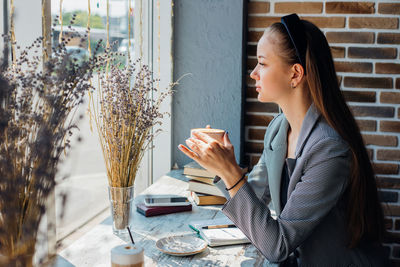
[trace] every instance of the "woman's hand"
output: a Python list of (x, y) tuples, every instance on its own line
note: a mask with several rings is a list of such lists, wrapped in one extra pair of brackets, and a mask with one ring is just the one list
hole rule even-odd
[[(177, 147), (189, 157), (197, 162), (203, 167), (221, 177), (224, 181), (226, 186), (230, 187), (236, 183), (242, 176), (242, 170), (235, 161), (234, 148), (229, 139), (227, 131), (224, 135), (224, 143), (222, 144), (206, 134), (199, 132), (193, 132), (194, 138), (189, 138), (185, 140), (189, 148), (188, 148), (181, 144)], [(208, 124), (206, 128), (211, 128)]]

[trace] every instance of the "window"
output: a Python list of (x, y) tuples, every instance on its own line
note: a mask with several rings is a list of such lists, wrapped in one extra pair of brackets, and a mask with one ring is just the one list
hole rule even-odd
[[(59, 174), (59, 179), (67, 174), (69, 178), (60, 181), (56, 188), (56, 210), (57, 240), (61, 239), (102, 211), (109, 208), (107, 188), (108, 183), (106, 177), (104, 161), (96, 131), (91, 132), (89, 118), (86, 111), (87, 106), (82, 105), (79, 112), (85, 116), (79, 124), (80, 131), (73, 137), (71, 151), (63, 164)], [(171, 42), (171, 18), (172, 6), (170, 1), (151, 1), (131, 0), (109, 0), (109, 35), (110, 43), (116, 42), (114, 50), (124, 53), (130, 53), (131, 58), (142, 57), (145, 63), (152, 67), (156, 79), (164, 74), (160, 83), (160, 88), (165, 88), (171, 81), (171, 45), (165, 45)], [(165, 118), (163, 123), (164, 131), (154, 142), (156, 148), (145, 154), (135, 184), (135, 194), (139, 194), (153, 182), (153, 178), (159, 177), (169, 171), (171, 166), (170, 129), (170, 118)], [(68, 26), (73, 15), (77, 15), (73, 28), (79, 32), (85, 33), (88, 20), (88, 2), (79, 0), (72, 0), (66, 1), (52, 0), (51, 14), (53, 18), (60, 13), (60, 3), (62, 8), (62, 17), (63, 25), (61, 29), (61, 20), (55, 28), (53, 43), (57, 43), (58, 38), (62, 29), (64, 36), (68, 34)], [(92, 51), (97, 41), (107, 39), (107, 1), (90, 0), (90, 46)], [(57, 196), (60, 191), (67, 192), (68, 196), (63, 220), (59, 219), (59, 208), (62, 202)], [(79, 51), (77, 55), (83, 57), (87, 55), (87, 51), (77, 46), (72, 39), (70, 49)], [(166, 101), (162, 107), (162, 111), (168, 111), (170, 104)], [(131, 18), (131, 31), (129, 35), (128, 22)], [(161, 38), (167, 40), (161, 49)], [(75, 141), (78, 135), (83, 139), (79, 143)], [(163, 12), (162, 20), (170, 22), (163, 24), (161, 20), (161, 12)], [(120, 60), (125, 63), (125, 56)], [(98, 82), (95, 77), (93, 83)]]

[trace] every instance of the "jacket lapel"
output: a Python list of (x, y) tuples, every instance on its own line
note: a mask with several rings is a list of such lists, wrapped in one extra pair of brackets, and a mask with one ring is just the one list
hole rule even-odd
[[(272, 133), (271, 142), (266, 145), (266, 164), (268, 172), (268, 180), (270, 188), (271, 200), (277, 216), (281, 215), (280, 191), (282, 171), (283, 166), (287, 153), (287, 133), (289, 125), (285, 117), (284, 117), (277, 131)], [(306, 142), (320, 115), (313, 103), (311, 105), (307, 112), (303, 121), (301, 130), (298, 139), (295, 152), (295, 159), (289, 161), (289, 174), (293, 173), (296, 163), (296, 159), (300, 156)], [(289, 180), (288, 197), (289, 197), (294, 188), (297, 181)]]
[[(304, 147), (308, 139), (318, 120), (320, 116), (319, 112), (316, 108), (314, 104), (311, 104), (304, 118), (296, 146), (295, 154), (295, 158), (289, 165), (289, 173), (291, 174), (296, 166), (295, 165), (297, 158), (300, 157)], [(298, 179), (293, 179), (291, 178), (289, 183), (288, 190), (288, 198), (289, 198), (294, 189), (300, 177), (298, 177)]]
[(303, 120), (302, 125), (299, 136), (297, 142), (295, 153), (295, 158), (298, 158), (300, 155), (306, 142), (320, 115), (319, 111), (316, 108), (314, 104), (311, 104)]
[(281, 123), (279, 129), (276, 133), (269, 146), (267, 146), (266, 164), (268, 172), (268, 180), (270, 188), (271, 200), (277, 216), (281, 213), (280, 196), (280, 189), (282, 169), (287, 152), (287, 137), (288, 123), (285, 117)]

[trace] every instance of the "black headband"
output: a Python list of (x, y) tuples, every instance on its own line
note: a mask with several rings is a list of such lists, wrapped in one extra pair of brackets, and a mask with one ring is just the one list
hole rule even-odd
[(306, 49), (307, 45), (305, 37), (305, 32), (303, 23), (300, 20), (296, 13), (294, 13), (289, 15), (281, 17), (281, 22), (285, 27), (291, 40), (294, 47), (295, 47), (296, 53), (301, 65), (303, 66), (304, 70), (304, 75), (306, 72)]

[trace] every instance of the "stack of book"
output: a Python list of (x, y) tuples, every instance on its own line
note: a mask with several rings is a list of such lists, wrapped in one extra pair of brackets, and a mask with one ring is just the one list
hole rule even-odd
[[(223, 204), (227, 201), (220, 189), (213, 184), (213, 180), (216, 175), (205, 169), (196, 162), (192, 161), (184, 166), (183, 174), (189, 179), (188, 186), (191, 196), (197, 205), (219, 205)], [(247, 172), (247, 167), (242, 170)]]

